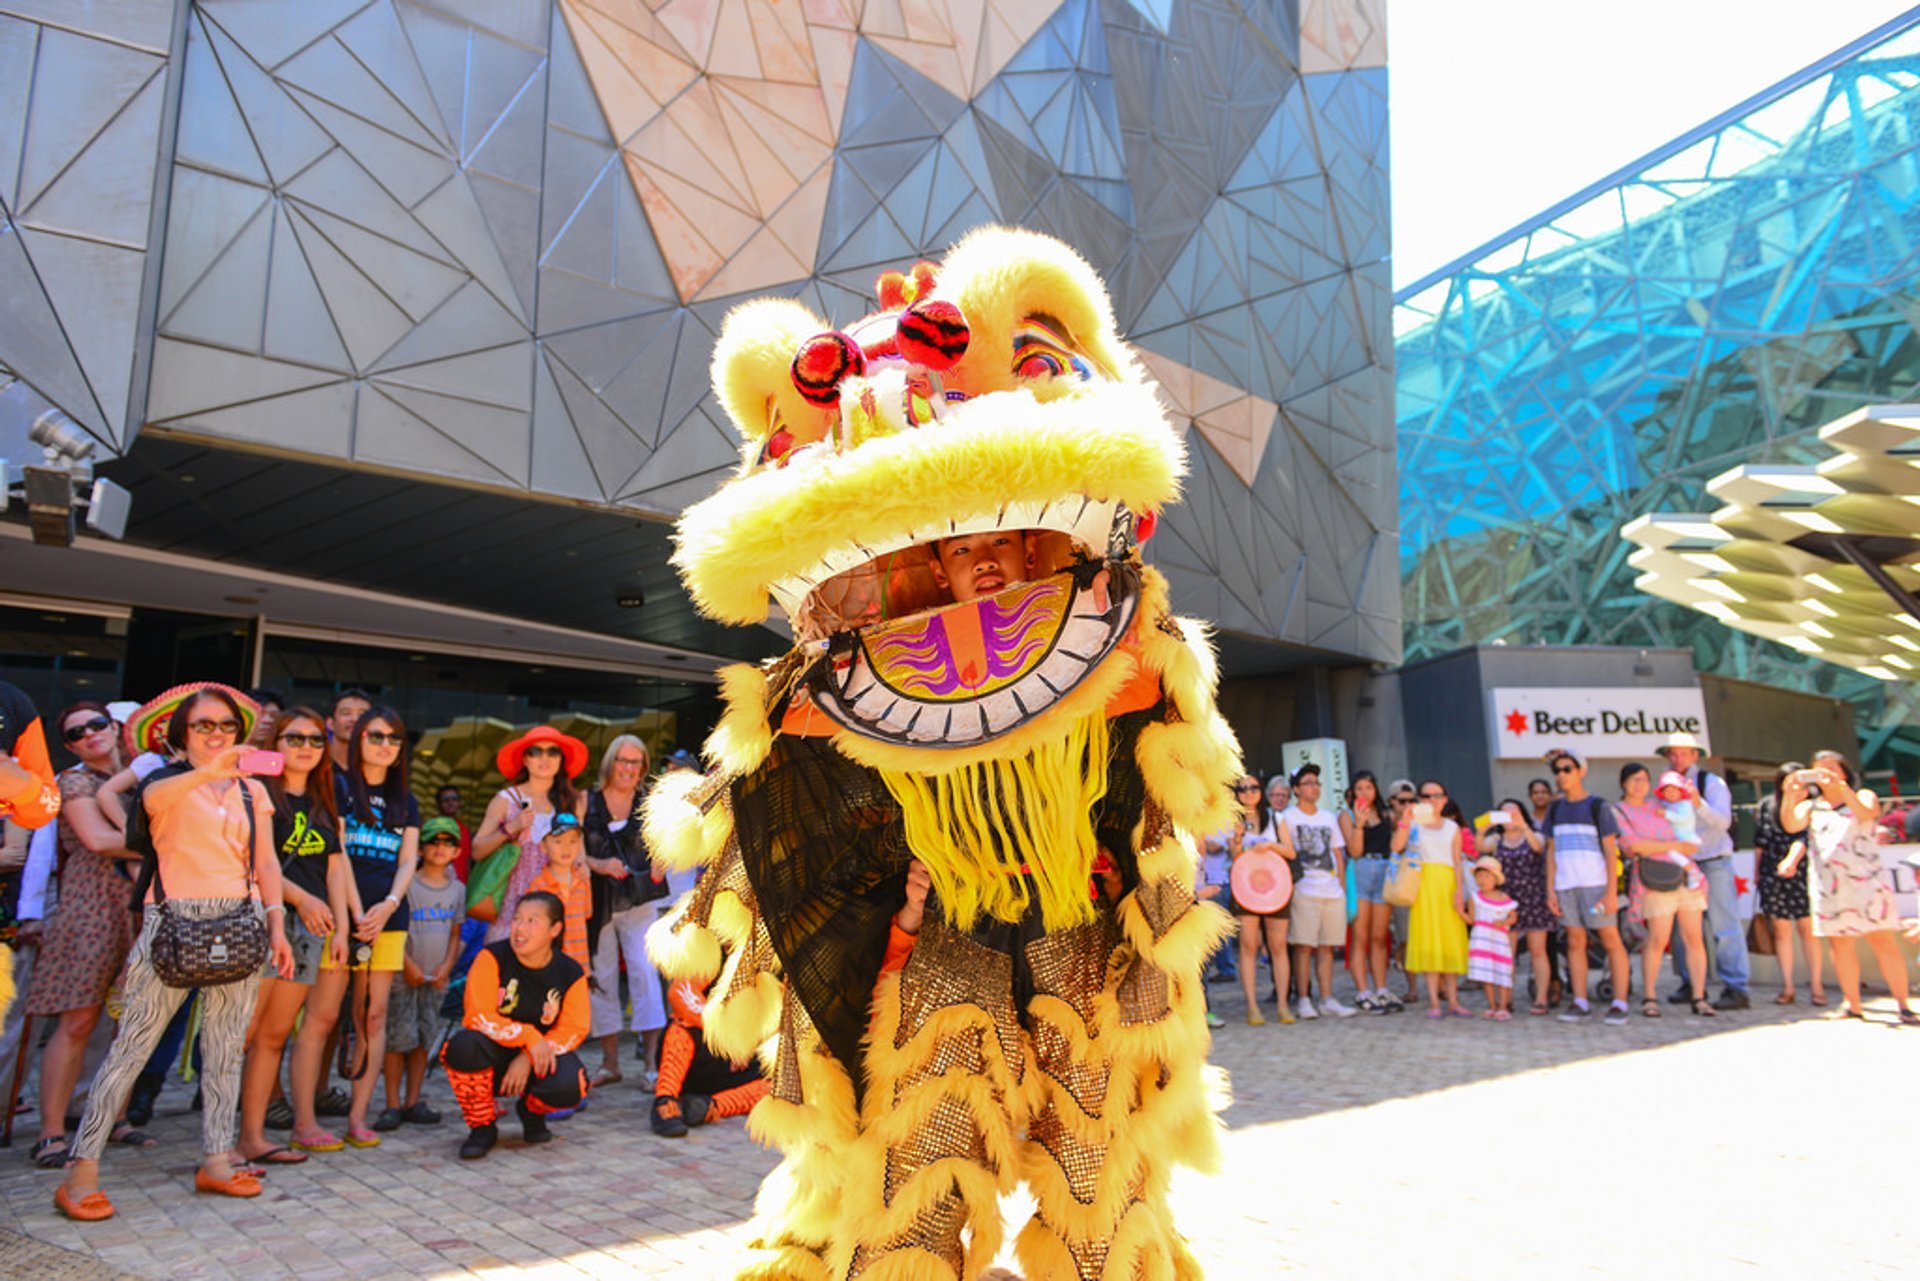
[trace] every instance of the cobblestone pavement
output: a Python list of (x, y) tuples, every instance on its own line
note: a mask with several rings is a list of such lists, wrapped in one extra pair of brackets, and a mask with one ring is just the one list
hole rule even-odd
[[(1898, 1028), (1883, 997), (1868, 1024), (1821, 1019), (1804, 1004), (1780, 1010), (1765, 989), (1755, 1011), (1705, 1021), (1675, 1011), (1617, 1029), (1522, 1016), (1508, 1024), (1402, 1015), (1249, 1028), (1237, 989), (1215, 985), (1216, 1058), (1236, 1080), (1221, 1173), (1176, 1177), (1177, 1216), (1214, 1280), (1289, 1275), (1379, 1278), (1418, 1271), (1423, 1277), (1588, 1276), (1920, 1276), (1920, 1240), (1910, 1228), (1920, 1124), (1913, 1097), (1920, 1030)], [(271, 1172), (268, 1193), (252, 1203), (197, 1196), (190, 1190), (198, 1123), (178, 1085), (163, 1100), (152, 1151), (113, 1150), (103, 1172), (120, 1214), (104, 1225), (72, 1225), (50, 1208), (56, 1175), (31, 1169), (22, 1145), (0, 1155), (0, 1277), (87, 1278), (641, 1277), (703, 1281), (730, 1276), (759, 1179), (774, 1163), (732, 1120), (667, 1143), (646, 1130), (646, 1096), (628, 1083), (607, 1088), (544, 1149), (506, 1140), (486, 1162), (457, 1162), (455, 1112), (436, 1078), (429, 1097), (450, 1119), (437, 1128), (406, 1127), (377, 1151), (337, 1153)], [(1009, 1204), (1010, 1226), (1028, 1210)]]

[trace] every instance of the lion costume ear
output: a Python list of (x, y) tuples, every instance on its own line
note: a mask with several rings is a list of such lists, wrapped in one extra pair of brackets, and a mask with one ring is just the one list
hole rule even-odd
[(1015, 228), (984, 227), (969, 234), (948, 253), (939, 270), (937, 295), (957, 303), (971, 328), (971, 340), (961, 364), (971, 384), (986, 390), (1006, 383), (1015, 327), (1031, 317), (1045, 317), (1065, 328), (1065, 337), (1111, 378), (1131, 381), (1134, 359), (1118, 335), (1108, 294), (1098, 275), (1076, 252), (1054, 238)]
[[(733, 308), (724, 320), (712, 361), (712, 382), (725, 409), (747, 443), (750, 457), (771, 434), (777, 421), (796, 431), (804, 439), (816, 439), (833, 414), (809, 404), (801, 395), (791, 376), (795, 354), (806, 340), (830, 327), (802, 304), (788, 299), (759, 299)], [(813, 424), (818, 430), (802, 430)]]

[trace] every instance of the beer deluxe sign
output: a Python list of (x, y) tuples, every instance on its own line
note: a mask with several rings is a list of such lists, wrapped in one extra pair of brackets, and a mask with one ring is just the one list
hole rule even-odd
[(1703, 697), (1696, 687), (1666, 687), (1658, 688), (1494, 688), (1489, 695), (1489, 725), (1496, 758), (1540, 758), (1552, 748), (1567, 748), (1587, 758), (1653, 758), (1656, 749), (1673, 733), (1687, 733), (1709, 746)]

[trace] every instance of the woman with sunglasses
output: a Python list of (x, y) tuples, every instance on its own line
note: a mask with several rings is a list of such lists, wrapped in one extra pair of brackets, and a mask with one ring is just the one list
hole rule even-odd
[[(264, 780), (272, 802), (273, 841), (282, 866), (287, 936), (296, 967), (291, 978), (263, 977), (243, 1075), (239, 1150), (248, 1160), (264, 1164), (294, 1164), (306, 1160), (305, 1150), (339, 1150), (340, 1140), (319, 1128), (314, 1112), (314, 1097), (326, 1035), (335, 1021), (346, 984), (347, 937), (340, 924), (347, 919), (347, 866), (340, 843), (340, 828), (324, 718), (312, 708), (294, 707), (278, 717), (263, 738), (269, 748), (284, 754), (283, 774)], [(295, 1046), (291, 1069), (292, 1132), (288, 1146), (273, 1145), (265, 1136), (267, 1110), (278, 1084), (282, 1053), (303, 1007), (307, 1009), (307, 1033)], [(319, 1020), (316, 1010), (331, 1009), (336, 1014)]]
[(407, 731), (397, 711), (376, 704), (361, 715), (349, 742), (346, 774), (336, 782), (336, 802), (342, 819), (342, 842), (351, 871), (345, 887), (351, 934), (348, 949), (353, 982), (349, 1002), (353, 1035), (351, 1099), (344, 1142), (356, 1149), (378, 1147), (382, 1138), (368, 1126), (366, 1117), (384, 1061), (388, 1002), (394, 975), (403, 968), (408, 916), (400, 910), (418, 863), (421, 814), (408, 786)]
[(499, 942), (510, 932), (515, 907), (547, 863), (541, 844), (556, 812), (567, 811), (583, 818), (586, 801), (571, 781), (585, 770), (589, 753), (583, 741), (541, 724), (500, 748), (495, 765), (511, 783), (493, 796), (473, 840), (473, 862), (476, 878), (481, 864), (511, 843), (518, 852), (495, 918), (487, 932), (487, 943)]
[(588, 796), (584, 826), (588, 866), (592, 874), (594, 916), (589, 927), (593, 985), (590, 994), (592, 1033), (602, 1048), (602, 1066), (593, 1074), (592, 1087), (620, 1082), (619, 1041), (628, 1021), (619, 998), (619, 969), (624, 956), (632, 1007), (632, 1025), (640, 1037), (643, 1085), (651, 1090), (655, 1082), (660, 1044), (668, 1019), (663, 985), (646, 952), (646, 934), (668, 905), (669, 888), (663, 874), (655, 874), (639, 828), (651, 758), (644, 743), (635, 735), (621, 734), (608, 744), (602, 756), (597, 788)]
[[(1292, 899), (1273, 912), (1259, 912), (1240, 902), (1233, 904), (1239, 925), (1238, 944), (1238, 974), (1246, 1001), (1248, 1024), (1258, 1026), (1266, 1024), (1256, 995), (1258, 954), (1264, 942), (1269, 953), (1279, 1021), (1289, 1025), (1297, 1021), (1288, 1004), (1292, 974), (1288, 935), (1290, 930)], [(1291, 861), (1297, 857), (1280, 811), (1269, 810), (1259, 781), (1249, 774), (1238, 781), (1234, 791), (1242, 809), (1228, 835), (1228, 848), (1231, 861), (1256, 852), (1271, 853)]]
[[(153, 895), (164, 891), (169, 911), (149, 910), (127, 965), (120, 1030), (95, 1080), (65, 1181), (55, 1196), (55, 1206), (69, 1218), (90, 1221), (111, 1217), (115, 1208), (99, 1189), (98, 1166), (115, 1117), (127, 1101), (135, 1079), (190, 990), (164, 984), (148, 958), (152, 941), (165, 916), (214, 920), (250, 903), (265, 916), (272, 966), (282, 979), (293, 974), (293, 959), (284, 934), (279, 863), (272, 848), (270, 799), (259, 781), (245, 777), (239, 763), (253, 725), (252, 708), (224, 686), (207, 685), (186, 696), (168, 724), (166, 742), (187, 761), (149, 776), (140, 794), (152, 841)], [(202, 989), (203, 1160), (194, 1180), (199, 1192), (253, 1198), (262, 1192), (258, 1176), (235, 1161), (235, 1126), (244, 1043), (259, 982), (257, 973), (240, 980)]]
[(1458, 999), (1458, 984), (1467, 967), (1469, 911), (1466, 906), (1462, 869), (1461, 824), (1448, 814), (1449, 802), (1444, 786), (1432, 778), (1419, 784), (1416, 803), (1398, 821), (1390, 846), (1396, 855), (1412, 847), (1418, 854), (1421, 872), (1418, 896), (1411, 909), (1409, 937), (1405, 963), (1408, 973), (1422, 973), (1428, 998), (1427, 1018), (1438, 1019), (1449, 1013), (1459, 1017), (1472, 1017)]
[[(52, 722), (64, 746), (80, 760), (56, 778), (63, 803), (58, 820), (58, 900), (43, 928), (41, 948), (23, 1010), (34, 1019), (58, 1019), (41, 1055), (41, 1131), (31, 1156), (43, 1169), (63, 1166), (69, 1144), (64, 1118), (83, 1067), (87, 1046), (134, 939), (126, 861), (136, 857), (124, 848), (123, 834), (103, 816), (94, 798), (100, 786), (118, 770), (118, 730), (105, 708), (97, 702), (78, 702), (63, 710)], [(122, 1124), (114, 1130), (115, 1141), (147, 1147), (153, 1142), (143, 1132)]]

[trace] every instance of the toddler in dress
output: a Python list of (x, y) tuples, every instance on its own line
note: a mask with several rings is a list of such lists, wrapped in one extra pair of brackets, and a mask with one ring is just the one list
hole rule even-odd
[(1697, 819), (1692, 802), (1692, 788), (1685, 777), (1677, 771), (1670, 770), (1663, 773), (1656, 790), (1665, 818), (1674, 831), (1674, 840), (1697, 844), (1699, 840)]
[(1469, 944), (1467, 979), (1482, 984), (1489, 1006), (1483, 1018), (1497, 1021), (1510, 1021), (1514, 964), (1511, 930), (1517, 916), (1517, 903), (1502, 888), (1505, 873), (1499, 860), (1488, 855), (1471, 863), (1476, 889), (1471, 899), (1472, 926)]

